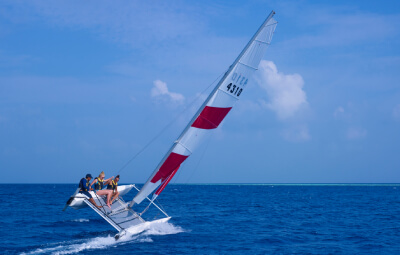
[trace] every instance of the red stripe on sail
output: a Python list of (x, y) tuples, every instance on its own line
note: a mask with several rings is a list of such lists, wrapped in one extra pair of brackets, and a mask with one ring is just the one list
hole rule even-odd
[(163, 180), (163, 182), (161, 186), (156, 190), (155, 195), (157, 195), (158, 196), (164, 189), (173, 177), (178, 170), (180, 166), (179, 166), (166, 178), (168, 179)]
[(192, 125), (192, 127), (194, 127), (202, 129), (213, 129), (217, 128), (222, 121), (231, 109), (233, 107), (225, 108), (215, 107), (205, 106), (205, 107), (197, 118)]
[(179, 168), (179, 167), (188, 156), (182, 155), (172, 152), (171, 153), (160, 168), (158, 172), (156, 174), (151, 180), (152, 183), (156, 183), (157, 181), (166, 179), (175, 169)]

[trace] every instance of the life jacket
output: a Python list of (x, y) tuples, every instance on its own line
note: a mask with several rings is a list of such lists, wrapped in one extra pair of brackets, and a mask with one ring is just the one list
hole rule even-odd
[(108, 184), (107, 189), (114, 190), (117, 188), (118, 184), (119, 183), (114, 182), (114, 180), (113, 180)]
[(94, 179), (97, 179), (97, 181), (95, 185), (95, 190), (102, 190), (103, 188), (104, 183), (104, 179), (102, 179), (97, 177)]
[[(81, 191), (88, 191), (89, 187), (89, 182), (86, 178), (82, 178), (79, 184), (79, 188), (81, 188)], [(85, 184), (82, 183), (84, 182)]]

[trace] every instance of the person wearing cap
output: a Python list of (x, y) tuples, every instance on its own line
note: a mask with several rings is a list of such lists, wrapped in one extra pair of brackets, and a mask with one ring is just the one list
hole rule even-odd
[(78, 192), (84, 194), (87, 198), (88, 196), (89, 201), (98, 208), (101, 208), (101, 206), (98, 206), (95, 202), (91, 195), (88, 191), (90, 190), (89, 184), (91, 179), (92, 179), (92, 175), (87, 173), (86, 178), (82, 178), (79, 184), (80, 191)]
[(117, 197), (118, 199), (119, 193), (117, 189), (118, 183), (118, 182), (120, 178), (120, 176), (118, 175), (113, 179), (115, 180), (113, 180), (108, 184), (107, 189), (112, 191), (113, 195), (113, 197), (111, 201), (112, 204), (113, 202)]
[(94, 183), (94, 189), (97, 195), (106, 195), (107, 197), (107, 205), (111, 210), (110, 200), (113, 193), (113, 191), (107, 189), (103, 190), (103, 187), (111, 182), (112, 178), (114, 178), (114, 176), (105, 180), (104, 179), (105, 175), (104, 171), (102, 171), (99, 176), (94, 179), (90, 185), (90, 189)]

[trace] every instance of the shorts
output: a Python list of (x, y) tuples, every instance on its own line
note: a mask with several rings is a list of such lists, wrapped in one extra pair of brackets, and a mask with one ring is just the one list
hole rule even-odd
[(79, 191), (79, 193), (81, 193), (87, 196), (89, 200), (90, 199), (92, 198), (92, 195), (87, 191)]

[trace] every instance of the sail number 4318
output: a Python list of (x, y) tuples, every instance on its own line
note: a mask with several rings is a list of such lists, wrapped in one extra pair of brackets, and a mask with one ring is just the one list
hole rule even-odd
[[(235, 72), (234, 72), (231, 79), (232, 79), (233, 82), (229, 83), (227, 86), (227, 91), (235, 96), (239, 97), (243, 90), (243, 88), (247, 83), (248, 81), (248, 79), (244, 76)], [(242, 86), (242, 87), (239, 87), (239, 85)], [(235, 83), (237, 84), (232, 84)]]
[(236, 96), (240, 96), (241, 92), (242, 92), (243, 88), (241, 88), (238, 86), (231, 83), (230, 82), (227, 86), (227, 91), (231, 93)]

